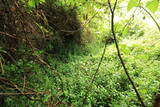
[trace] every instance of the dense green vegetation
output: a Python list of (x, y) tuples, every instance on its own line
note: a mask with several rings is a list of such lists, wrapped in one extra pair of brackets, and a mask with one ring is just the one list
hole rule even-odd
[(114, 7), (116, 1), (117, 3), (114, 14), (114, 24), (111, 23), (111, 12), (107, 0), (1, 0), (0, 3), (0, 83), (0, 103), (2, 107), (137, 107), (141, 106), (141, 103), (137, 96), (133, 87), (129, 80), (124, 70), (116, 50), (115, 41), (111, 27), (114, 25), (114, 28), (121, 54), (129, 74), (140, 96), (146, 107), (152, 107), (155, 103), (154, 99), (160, 92), (160, 41), (160, 28), (158, 23), (160, 17), (159, 12), (159, 0), (120, 0), (111, 0), (111, 6)]

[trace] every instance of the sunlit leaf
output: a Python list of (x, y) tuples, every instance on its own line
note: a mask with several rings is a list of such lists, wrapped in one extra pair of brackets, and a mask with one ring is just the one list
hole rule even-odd
[(147, 2), (147, 3), (146, 7), (153, 13), (157, 11), (159, 3), (159, 0), (154, 0)]
[(28, 2), (28, 6), (34, 8), (36, 7), (34, 6), (36, 6), (40, 3), (44, 3), (46, 1), (44, 0), (29, 0)]
[(133, 8), (137, 6), (138, 6), (139, 2), (139, 0), (131, 0), (128, 2), (127, 11), (129, 11)]
[(124, 29), (122, 33), (122, 36), (126, 36), (127, 32), (128, 34), (129, 28), (128, 27)]
[(44, 0), (39, 0), (40, 3), (44, 3), (46, 1)]
[(36, 5), (34, 0), (29, 0), (28, 2), (28, 6), (31, 7), (33, 7), (34, 9), (35, 5)]

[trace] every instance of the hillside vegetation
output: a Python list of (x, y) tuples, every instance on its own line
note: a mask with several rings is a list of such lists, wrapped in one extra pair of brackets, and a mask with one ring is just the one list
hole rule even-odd
[(158, 0), (107, 0), (26, 0), (1, 0), (0, 3), (0, 82), (0, 103), (1, 107), (142, 107), (159, 107), (158, 102), (160, 102), (160, 39), (159, 15), (160, 9), (158, 8), (159, 4)]

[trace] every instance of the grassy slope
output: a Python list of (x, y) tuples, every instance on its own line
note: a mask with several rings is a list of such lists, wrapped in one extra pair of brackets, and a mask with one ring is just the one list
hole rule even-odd
[[(102, 43), (97, 42), (88, 45), (86, 49), (82, 50), (76, 49), (71, 51), (67, 56), (63, 56), (59, 59), (52, 56), (47, 56), (46, 60), (61, 74), (64, 84), (64, 94), (60, 90), (61, 86), (61, 82), (56, 74), (55, 74), (47, 68), (41, 65), (36, 63), (36, 61), (21, 60), (17, 61), (17, 65), (5, 65), (5, 72), (10, 73), (12, 78), (15, 77), (13, 80), (20, 83), (23, 81), (22, 74), (27, 71), (23, 68), (29, 68), (27, 75), (27, 81), (32, 84), (30, 87), (39, 91), (50, 91), (51, 95), (45, 96), (44, 103), (52, 95), (57, 97), (57, 100), (61, 100), (65, 103), (69, 103), (78, 107), (82, 105), (82, 101), (87, 87), (90, 83), (91, 78), (95, 71), (98, 65), (98, 63), (101, 57), (102, 53), (104, 47)], [(160, 44), (159, 42), (160, 38), (159, 32), (153, 31), (155, 32), (149, 31), (147, 27), (144, 35), (140, 37), (137, 37), (136, 31), (132, 37), (126, 37), (119, 43), (122, 53), (124, 59), (130, 74), (147, 106), (152, 106), (152, 101), (153, 95), (159, 91), (160, 85), (159, 81), (160, 73)], [(125, 75), (118, 58), (114, 44), (112, 44), (107, 46), (105, 57), (101, 66), (98, 74), (91, 89), (89, 94), (87, 107), (93, 106), (94, 107), (106, 106), (119, 107), (137, 107), (139, 103), (132, 88)], [(27, 100), (25, 97), (24, 100), (15, 99), (15, 97), (11, 97), (7, 99), (9, 105), (13, 105), (13, 107), (20, 107), (16, 105), (28, 106), (26, 105), (32, 106), (38, 105), (43, 106), (40, 103)], [(16, 101), (15, 105), (12, 104)], [(61, 106), (64, 107), (64, 105)]]
[[(159, 46), (160, 46), (159, 42), (159, 37), (158, 32), (145, 34), (145, 35), (136, 39), (131, 38), (129, 39), (125, 39), (120, 42), (121, 51), (127, 65), (130, 74), (144, 100), (147, 106), (151, 106), (152, 100), (154, 94), (159, 91), (160, 83), (159, 77), (160, 69), (160, 55), (159, 57), (160, 51)], [(119, 62), (114, 45), (109, 45), (107, 49), (104, 60), (96, 79), (90, 92), (89, 98), (89, 102), (88, 107), (89, 105), (96, 106), (106, 106), (109, 104), (114, 107), (131, 106), (135, 107), (139, 105), (132, 87), (128, 81)], [(65, 100), (70, 101), (74, 105), (78, 106), (80, 105), (85, 92), (85, 88), (90, 83), (91, 77), (95, 71), (102, 54), (103, 47), (97, 47), (93, 46), (89, 55), (77, 56), (71, 56), (69, 63), (60, 63), (57, 70), (63, 73), (63, 78), (65, 82)]]
[[(56, 58), (48, 57), (48, 61), (59, 73), (60, 71), (64, 84), (64, 94), (59, 90), (61, 87), (61, 82), (56, 74), (44, 67), (35, 63), (34, 61), (17, 61), (17, 65), (21, 66), (21, 68), (18, 68), (13, 65), (8, 65), (8, 67), (4, 67), (9, 71), (12, 72), (16, 71), (15, 76), (18, 79), (13, 79), (16, 81), (24, 81), (21, 77), (21, 72), (25, 72), (24, 67), (30, 68), (31, 72), (27, 77), (27, 81), (32, 83), (31, 87), (38, 90), (36, 91), (51, 91), (51, 95), (47, 96), (43, 99), (44, 103), (52, 95), (57, 96), (57, 100), (61, 100), (65, 103), (69, 103), (78, 107), (82, 105), (82, 101), (87, 87), (90, 83), (91, 78), (95, 71), (102, 54), (103, 48), (103, 44), (94, 43), (87, 46), (88, 51), (84, 50), (79, 51), (77, 50), (72, 53), (68, 55), (67, 61), (62, 61)], [(120, 42), (120, 46), (122, 53), (124, 59), (130, 74), (147, 106), (152, 106), (152, 101), (153, 95), (159, 91), (160, 85), (160, 79), (159, 81), (160, 73), (160, 43), (158, 42), (160, 38), (158, 32), (150, 32), (152, 33), (147, 33), (143, 36), (135, 38), (134, 36), (124, 39)], [(123, 107), (138, 107), (139, 103), (132, 88), (125, 75), (118, 58), (114, 44), (112, 44), (107, 46), (107, 50), (102, 64), (100, 70), (92, 87), (89, 94), (87, 107), (98, 107), (102, 106)], [(13, 105), (13, 107), (18, 107), (17, 105), (27, 106), (28, 105), (32, 106), (38, 105), (43, 106), (39, 102), (30, 101), (25, 98), (20, 97), (25, 100), (16, 100), (14, 96), (7, 99), (9, 105)], [(17, 103), (13, 104), (12, 101)], [(61, 106), (64, 107), (64, 105)]]

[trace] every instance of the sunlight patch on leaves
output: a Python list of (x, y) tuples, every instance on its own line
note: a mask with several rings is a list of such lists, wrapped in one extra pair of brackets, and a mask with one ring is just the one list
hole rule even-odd
[(139, 0), (131, 0), (128, 2), (127, 11), (129, 11), (133, 8), (137, 6), (138, 6), (139, 2)]
[(29, 0), (28, 3), (29, 6), (34, 8), (35, 6), (35, 1), (33, 0)]
[(153, 0), (148, 2), (147, 1), (146, 7), (153, 13), (157, 11), (159, 3), (159, 0)]

